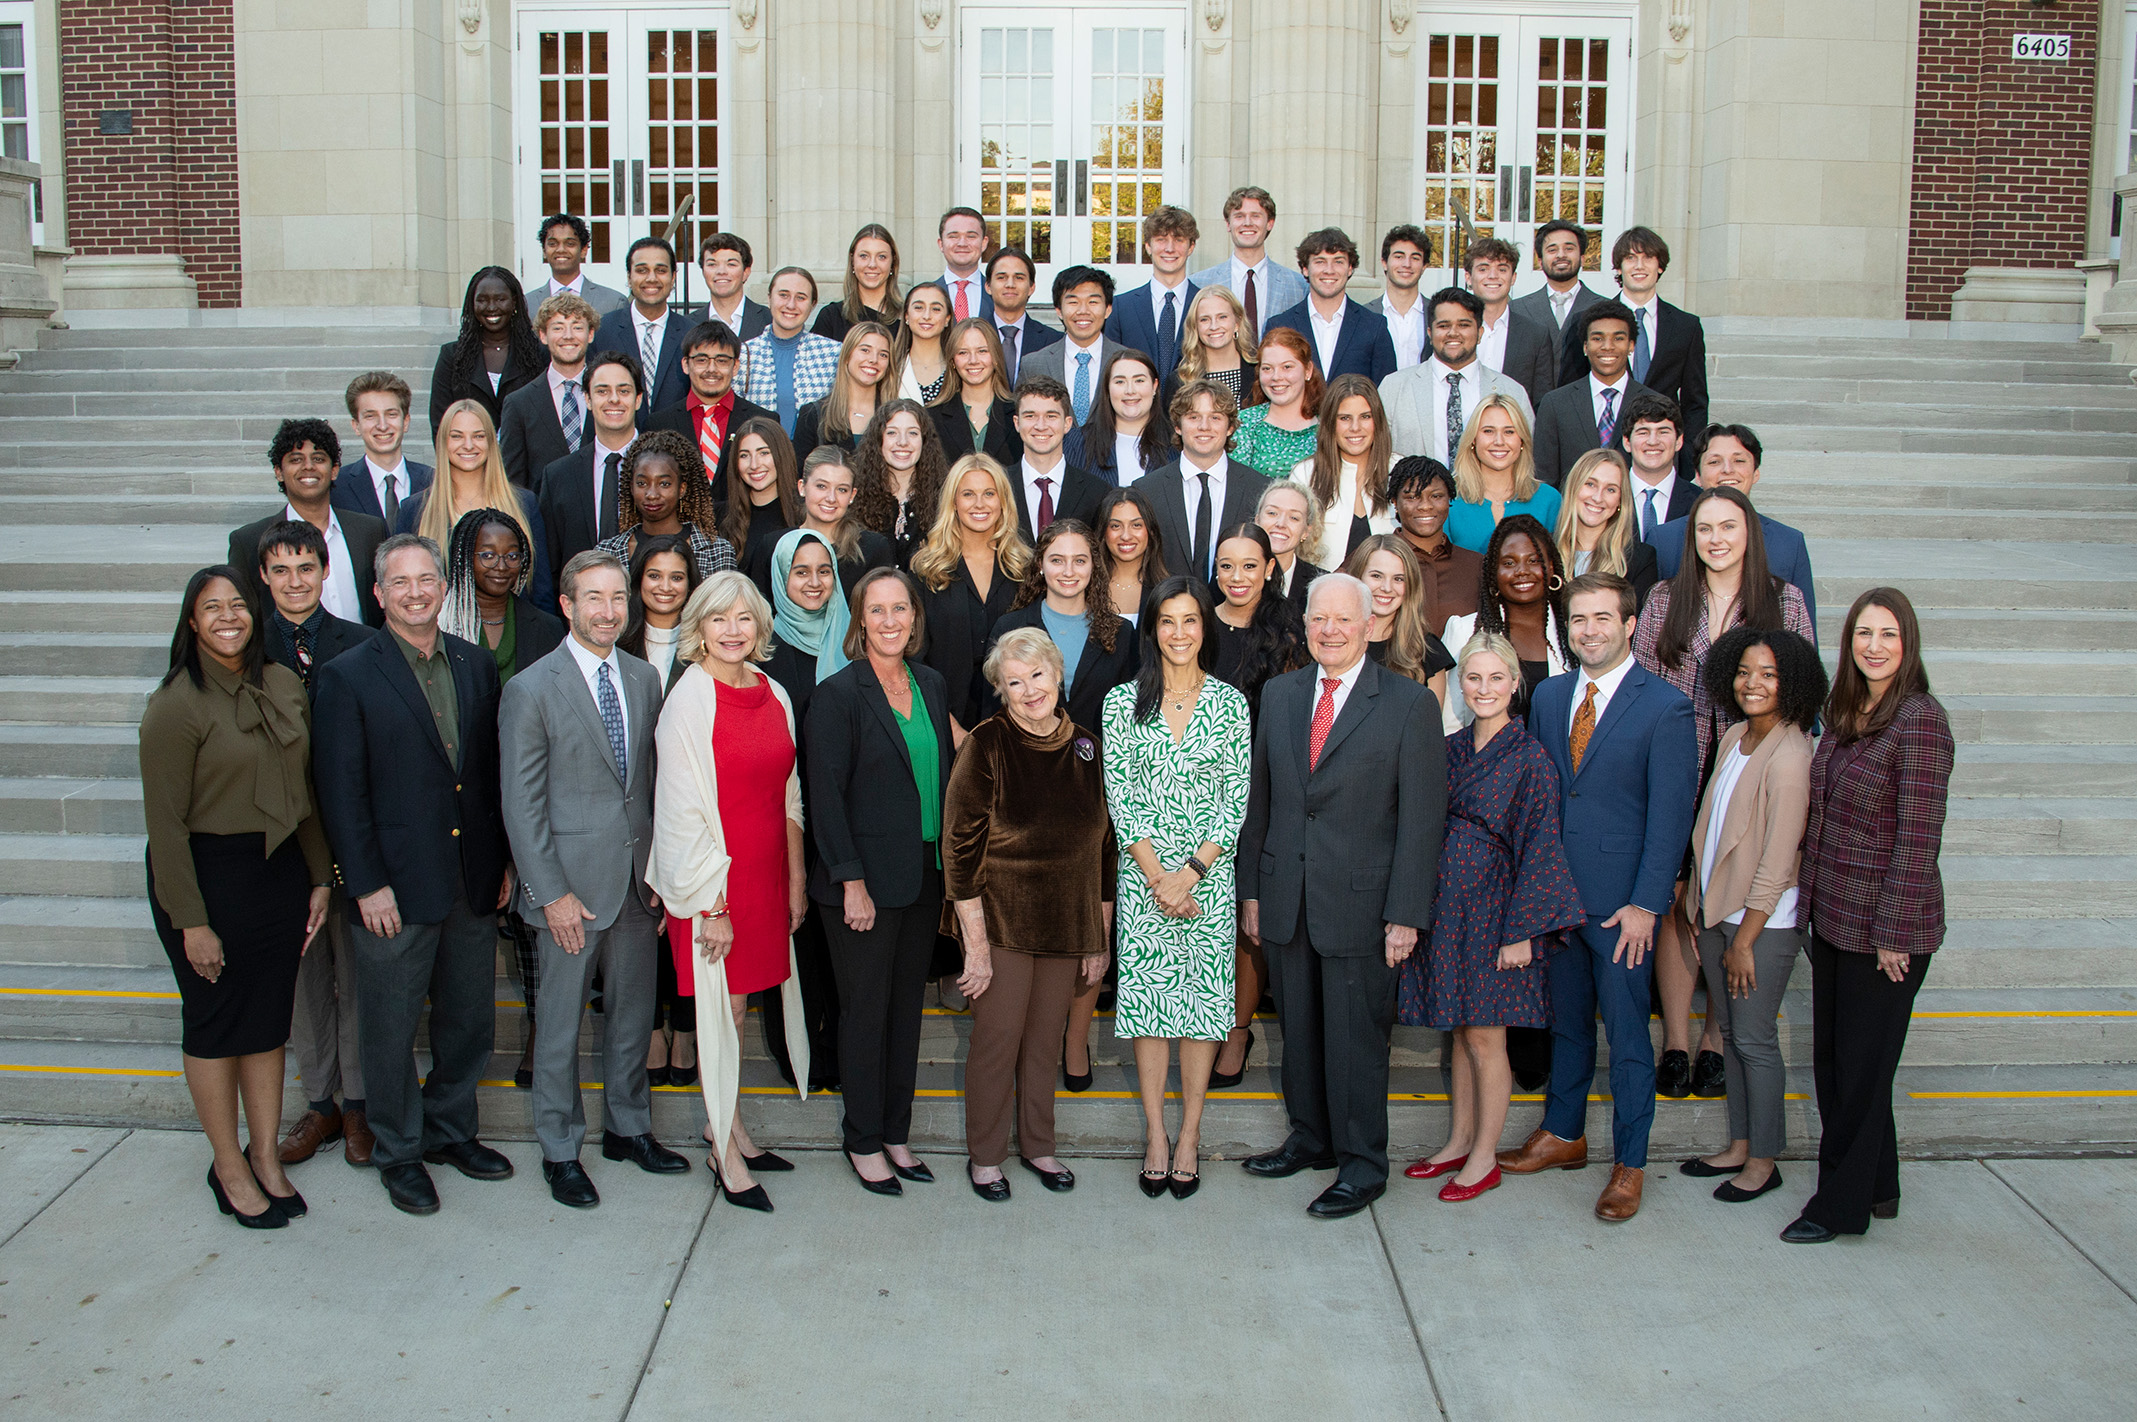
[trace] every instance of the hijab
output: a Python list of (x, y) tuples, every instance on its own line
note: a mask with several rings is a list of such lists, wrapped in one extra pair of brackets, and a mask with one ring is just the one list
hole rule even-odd
[[(850, 622), (850, 611), (839, 575), (836, 549), (820, 532), (799, 528), (786, 531), (776, 544), (770, 565), (775, 635), (780, 642), (816, 659), (816, 679), (820, 684), (848, 664), (842, 649)], [(804, 539), (818, 542), (830, 557), (834, 583), (833, 593), (822, 608), (811, 612), (792, 600), (787, 591), (788, 576)]]

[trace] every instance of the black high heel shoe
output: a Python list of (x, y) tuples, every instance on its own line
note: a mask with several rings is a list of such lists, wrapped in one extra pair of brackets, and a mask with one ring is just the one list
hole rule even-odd
[(717, 1165), (708, 1159), (708, 1165), (715, 1177), (716, 1192), (724, 1195), (730, 1204), (743, 1208), (764, 1213), (774, 1212), (773, 1204), (761, 1183), (739, 1192), (727, 1187)]
[(263, 1211), (248, 1215), (232, 1206), (212, 1164), (207, 1171), (206, 1178), (221, 1213), (230, 1216), (243, 1227), (250, 1229), (281, 1229), (287, 1226), (288, 1218), (278, 1206), (271, 1195), (267, 1197), (263, 1187), (262, 1193), (270, 1202)]
[(1086, 1072), (1080, 1075), (1071, 1074), (1066, 1070), (1064, 1038), (1064, 1053), (1062, 1069), (1063, 1082), (1066, 1089), (1072, 1093), (1081, 1093), (1087, 1091), (1093, 1083), (1092, 1062), (1088, 1044), (1086, 1048)]
[[(1199, 1157), (1195, 1172), (1182, 1173), (1176, 1169), (1168, 1170), (1167, 1186), (1174, 1200), (1185, 1200), (1194, 1194), (1199, 1188)], [(1176, 1144), (1173, 1153), (1177, 1154)]]
[[(254, 1170), (253, 1174), (256, 1185), (271, 1203), (278, 1210), (289, 1220), (301, 1219), (308, 1214), (308, 1204), (292, 1184), (290, 1195), (278, 1196), (269, 1191)], [(250, 1148), (248, 1143), (243, 1148), (250, 1169)]]
[(1244, 1079), (1256, 1039), (1250, 1026), (1247, 1030), (1247, 1046), (1241, 1058), (1240, 1071), (1229, 1073), (1218, 1072), (1213, 1069), (1208, 1084), (1209, 1090), (1227, 1090), (1235, 1088)]
[(844, 1153), (849, 1164), (862, 1188), (870, 1193), (883, 1196), (902, 1196), (902, 1187), (899, 1177), (895, 1174), (889, 1178), (881, 1180), (871, 1180), (861, 1173), (857, 1163), (850, 1153)]
[[(1169, 1173), (1166, 1169), (1155, 1172), (1144, 1170), (1139, 1173), (1138, 1184), (1143, 1194), (1148, 1198), (1156, 1199), (1162, 1197), (1167, 1191)], [(1168, 1138), (1168, 1166), (1173, 1150), (1173, 1143)]]

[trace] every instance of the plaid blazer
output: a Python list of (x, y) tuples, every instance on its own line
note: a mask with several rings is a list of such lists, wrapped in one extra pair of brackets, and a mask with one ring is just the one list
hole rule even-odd
[(1859, 952), (1885, 950), (1924, 955), (1939, 948), (1945, 932), (1943, 886), (1938, 862), (1955, 747), (1945, 712), (1933, 696), (1910, 696), (1887, 729), (1843, 747), (1831, 732), (1821, 738), (1810, 771), (1810, 805), (1797, 884), (1815, 933), (1840, 950)]
[[(800, 335), (795, 358), (795, 400), (796, 408), (827, 395), (835, 375), (841, 343), (805, 332)], [(769, 330), (743, 344), (733, 387), (739, 397), (768, 409), (777, 410), (776, 362), (770, 347), (771, 334)]]

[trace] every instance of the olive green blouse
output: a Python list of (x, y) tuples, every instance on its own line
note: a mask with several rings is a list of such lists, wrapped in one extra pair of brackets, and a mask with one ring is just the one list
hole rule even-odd
[(203, 654), (204, 687), (196, 688), (184, 672), (150, 696), (139, 730), (139, 756), (151, 870), (157, 899), (177, 929), (205, 926), (208, 920), (188, 840), (191, 833), (230, 835), (263, 833), (268, 856), (295, 833), (314, 886), (332, 883), (332, 859), (315, 806), (309, 764), (309, 705), (297, 674), (273, 663), (266, 666), (263, 685), (254, 687)]

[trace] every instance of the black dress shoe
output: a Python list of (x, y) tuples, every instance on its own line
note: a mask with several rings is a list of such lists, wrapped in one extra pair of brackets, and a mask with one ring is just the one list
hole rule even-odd
[(533, 1074), (531, 1062), (524, 1060), (516, 1069), (514, 1075), (514, 1086), (519, 1089), (531, 1089), (533, 1082)]
[(472, 1138), (425, 1150), (422, 1157), (426, 1162), (451, 1165), (469, 1178), (486, 1181), (496, 1181), (511, 1178), (515, 1169), (508, 1157)]
[(1785, 1242), (1811, 1244), (1828, 1242), (1838, 1238), (1837, 1233), (1805, 1217), (1799, 1217), (1782, 1231), (1778, 1237)]
[(1680, 1163), (1679, 1174), (1695, 1178), (1713, 1178), (1733, 1176), (1741, 1172), (1741, 1166), (1713, 1166), (1698, 1158), (1693, 1158)]
[(1725, 1181), (1713, 1191), (1713, 1198), (1726, 1203), (1741, 1203), (1753, 1200), (1780, 1187), (1782, 1183), (1781, 1173), (1776, 1168), (1762, 1186), (1749, 1190), (1737, 1186), (1731, 1181)]
[(599, 1205), (599, 1195), (580, 1162), (575, 1159), (561, 1162), (544, 1161), (542, 1167), (544, 1179), (548, 1182), (552, 1196), (558, 1203), (575, 1208), (589, 1208)]
[(1329, 1187), (1308, 1206), (1308, 1214), (1316, 1218), (1327, 1219), (1343, 1218), (1363, 1211), (1385, 1193), (1385, 1183), (1361, 1187), (1340, 1181)]
[(1692, 1095), (1704, 1099), (1724, 1098), (1727, 1094), (1725, 1060), (1720, 1052), (1700, 1051), (1693, 1066), (1690, 1088)]
[(1900, 1200), (1895, 1198), (1890, 1200), (1873, 1203), (1871, 1211), (1873, 1218), (1881, 1220), (1892, 1220), (1898, 1217)]
[[(212, 1164), (207, 1170), (207, 1182), (216, 1201), (220, 1212), (231, 1217), (242, 1226), (249, 1229), (278, 1229), (287, 1227), (288, 1218), (278, 1207), (273, 1196), (266, 1196), (268, 1204), (262, 1211), (248, 1215), (238, 1210), (231, 1204)], [(267, 1194), (262, 1186), (262, 1195)]]
[(1524, 1067), (1515, 1070), (1513, 1076), (1515, 1084), (1519, 1090), (1525, 1094), (1535, 1093), (1547, 1086), (1551, 1075), (1547, 1069), (1538, 1069), (1531, 1067)]
[(912, 1166), (904, 1166), (886, 1155), (890, 1167), (899, 1178), (917, 1183), (934, 1183), (935, 1178), (926, 1163), (916, 1157), (915, 1162)]
[(895, 1174), (888, 1178), (880, 1180), (871, 1180), (861, 1173), (850, 1152), (846, 1157), (858, 1181), (864, 1190), (874, 1194), (886, 1196), (902, 1196), (903, 1191), (899, 1176)]
[(1068, 1073), (1064, 1063), (1062, 1075), (1065, 1088), (1072, 1093), (1080, 1094), (1090, 1089), (1094, 1079), (1090, 1071), (1077, 1075)]
[(404, 1212), (413, 1215), (428, 1215), (438, 1212), (440, 1202), (433, 1181), (421, 1164), (408, 1163), (385, 1168), (380, 1174), (393, 1206)]
[(1011, 1197), (1009, 1182), (1005, 1178), (983, 1183), (978, 1181), (973, 1175), (974, 1167), (968, 1159), (968, 1180), (974, 1193), (980, 1198), (991, 1203), (1007, 1202)]
[(1074, 1188), (1075, 1180), (1073, 1173), (1065, 1169), (1058, 1171), (1047, 1171), (1034, 1164), (1031, 1160), (1019, 1156), (1020, 1164), (1028, 1171), (1038, 1177), (1045, 1188), (1056, 1193), (1066, 1193)]
[(628, 1137), (604, 1130), (602, 1142), (602, 1156), (609, 1161), (630, 1160), (647, 1173), (684, 1174), (691, 1170), (689, 1162), (682, 1156), (660, 1145), (650, 1133)]
[(1242, 1161), (1242, 1168), (1251, 1174), (1265, 1178), (1286, 1178), (1306, 1170), (1322, 1170), (1335, 1168), (1337, 1161), (1333, 1155), (1314, 1156), (1293, 1150), (1288, 1144), (1275, 1151), (1247, 1158)]
[(1186, 1200), (1199, 1190), (1199, 1171), (1183, 1176), (1180, 1172), (1172, 1172), (1168, 1177), (1168, 1189), (1175, 1200)]
[(1691, 1092), (1691, 1068), (1689, 1052), (1679, 1050), (1667, 1050), (1661, 1056), (1656, 1069), (1656, 1091), (1659, 1096), (1674, 1099), (1684, 1099)]
[(795, 1169), (792, 1162), (768, 1150), (753, 1156), (747, 1155), (742, 1157), (745, 1163), (753, 1173), (774, 1173), (789, 1172)]
[(809, 1086), (810, 1094), (841, 1094), (841, 1082), (837, 1076), (818, 1077), (812, 1074)]
[(1240, 1071), (1227, 1073), (1217, 1071), (1213, 1068), (1208, 1084), (1209, 1090), (1229, 1090), (1237, 1087), (1243, 1079), (1249, 1066), (1251, 1055), (1255, 1045), (1255, 1035), (1250, 1027), (1247, 1033), (1247, 1045), (1241, 1059)]

